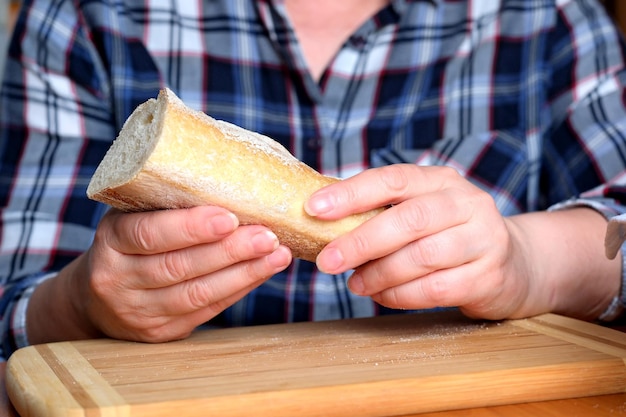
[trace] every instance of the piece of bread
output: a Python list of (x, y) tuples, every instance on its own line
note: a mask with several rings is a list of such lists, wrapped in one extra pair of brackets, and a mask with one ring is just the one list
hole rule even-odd
[(305, 213), (303, 204), (314, 191), (339, 180), (319, 173), (298, 160), (274, 140), (223, 121), (218, 121), (201, 112), (189, 109), (171, 90), (163, 89), (156, 100), (151, 99), (141, 105), (130, 115), (116, 139), (93, 175), (87, 190), (88, 197), (125, 211), (142, 211), (181, 208), (203, 205), (215, 205), (223, 207), (236, 214), (241, 224), (260, 224), (269, 227), (278, 237), (280, 242), (290, 248), (295, 257), (313, 261), (324, 246), (340, 235), (349, 231), (380, 211), (376, 210), (335, 221), (325, 221), (314, 218)]

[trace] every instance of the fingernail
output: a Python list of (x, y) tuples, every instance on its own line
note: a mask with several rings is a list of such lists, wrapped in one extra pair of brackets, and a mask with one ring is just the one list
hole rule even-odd
[(364, 295), (365, 291), (365, 288), (363, 278), (361, 275), (355, 272), (349, 279), (348, 282), (348, 286), (351, 292), (352, 292), (357, 295)]
[(335, 248), (328, 248), (323, 250), (318, 257), (318, 266), (323, 272), (330, 273), (336, 272), (338, 270), (343, 266), (344, 262), (344, 258), (342, 252)]
[(233, 232), (236, 228), (238, 224), (238, 219), (234, 214), (230, 213), (220, 214), (215, 216), (210, 219), (210, 223), (214, 233), (220, 235), (227, 234)]
[(252, 236), (251, 240), (255, 250), (260, 253), (264, 253), (276, 250), (278, 248), (279, 244), (277, 236), (273, 232), (266, 230), (256, 234)]
[(322, 214), (328, 213), (335, 208), (335, 203), (332, 195), (327, 193), (315, 195), (308, 200), (306, 204), (305, 209), (309, 215), (316, 216)]

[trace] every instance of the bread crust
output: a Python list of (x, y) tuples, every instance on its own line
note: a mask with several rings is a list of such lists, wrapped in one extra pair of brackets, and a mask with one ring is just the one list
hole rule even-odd
[(88, 197), (128, 212), (183, 208), (205, 205), (221, 206), (233, 212), (242, 224), (261, 224), (271, 229), (282, 244), (288, 246), (295, 257), (313, 261), (324, 246), (337, 237), (353, 229), (379, 212), (375, 210), (334, 221), (321, 220), (308, 215), (304, 210), (304, 203), (314, 191), (340, 180), (319, 173), (295, 158), (282, 146), (269, 138), (212, 118), (203, 113), (188, 108), (169, 89), (163, 89), (156, 100), (152, 99), (138, 107), (125, 123), (118, 137), (95, 172), (87, 190)]

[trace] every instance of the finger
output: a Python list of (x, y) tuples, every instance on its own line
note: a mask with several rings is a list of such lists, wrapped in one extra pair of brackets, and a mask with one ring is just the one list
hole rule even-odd
[(200, 310), (206, 310), (204, 315), (219, 312), (239, 299), (248, 292), (272, 276), (288, 267), (292, 259), (290, 250), (284, 246), (279, 246), (276, 250), (265, 256), (236, 264), (211, 274), (185, 281), (177, 285), (146, 291), (140, 304), (153, 306), (150, 314), (154, 316), (174, 316), (190, 314)]
[(387, 289), (405, 284), (413, 280), (419, 279), (436, 271), (454, 268), (479, 259), (489, 248), (479, 242), (475, 244), (467, 244), (475, 240), (475, 235), (468, 226), (460, 226), (449, 229), (444, 232), (422, 238), (407, 245), (389, 255), (367, 263), (357, 268), (348, 281), (348, 286), (353, 293), (364, 296), (371, 296)]
[(187, 338), (198, 326), (208, 322), (224, 310), (234, 304), (245, 296), (251, 291), (261, 284), (256, 282), (234, 294), (215, 303), (198, 310), (192, 311), (186, 314), (172, 315), (160, 315), (154, 316), (154, 322), (144, 320), (141, 322), (142, 328), (138, 329), (134, 328), (127, 330), (121, 338), (151, 343), (158, 343)]
[(487, 285), (480, 274), (484, 271), (476, 263), (468, 263), (452, 269), (444, 270), (439, 270), (415, 280), (411, 280), (400, 285), (388, 288), (370, 297), (379, 304), (392, 308), (401, 309), (427, 309), (439, 307), (455, 307), (479, 303), (479, 300), (492, 299), (492, 295), (485, 288), (493, 289), (493, 285)]
[(305, 210), (309, 215), (327, 219), (336, 219), (377, 208), (395, 204), (417, 195), (437, 191), (462, 178), (453, 168), (439, 166), (425, 167), (409, 164), (396, 164), (383, 167), (366, 170), (352, 177), (325, 187), (313, 193), (305, 204)]
[(464, 191), (456, 189), (445, 189), (436, 193), (430, 193), (403, 202), (390, 208), (369, 220), (352, 231), (338, 238), (329, 244), (321, 251), (316, 260), (318, 268), (325, 272), (333, 274), (344, 272), (357, 267), (369, 261), (386, 256), (419, 239), (465, 223), (470, 219), (471, 213), (465, 208), (467, 199), (463, 197)]
[[(217, 302), (210, 304), (203, 308), (177, 317), (180, 317), (186, 321), (189, 320), (197, 326), (207, 322), (235, 303), (239, 301), (270, 278), (271, 276), (253, 282), (246, 287), (226, 297), (219, 299)], [(287, 266), (291, 263), (290, 251), (287, 249)], [(276, 256), (281, 257), (285, 255), (284, 253), (276, 253)], [(272, 275), (284, 269), (283, 267), (272, 274)], [(269, 262), (275, 263), (279, 260), (276, 259)]]
[(233, 232), (238, 227), (238, 221), (235, 215), (225, 209), (214, 206), (202, 206), (188, 209), (170, 210), (127, 214), (112, 210), (110, 215), (105, 216), (95, 237), (105, 239), (108, 245), (121, 253), (130, 254), (155, 254), (183, 248), (199, 244), (216, 241)]
[(279, 244), (277, 236), (264, 226), (253, 225), (239, 227), (235, 232), (218, 241), (194, 246), (178, 250), (150, 255), (136, 255), (123, 257), (119, 262), (120, 266), (128, 265), (126, 275), (135, 278), (126, 284), (129, 288), (142, 289), (153, 289), (171, 286), (196, 277), (210, 274), (238, 263), (270, 254), (278, 248)]

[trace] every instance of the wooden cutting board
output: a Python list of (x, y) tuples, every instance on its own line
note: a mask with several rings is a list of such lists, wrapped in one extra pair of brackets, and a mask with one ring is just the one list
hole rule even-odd
[(7, 392), (21, 416), (222, 416), (383, 416), (615, 393), (626, 391), (626, 334), (591, 324), (555, 315), (545, 315), (530, 319), (499, 322), (472, 321), (456, 313), (444, 313), (390, 316), (362, 319), (199, 331), (186, 340), (162, 344), (145, 344), (104, 339), (33, 346), (19, 350), (10, 358), (7, 368)]

